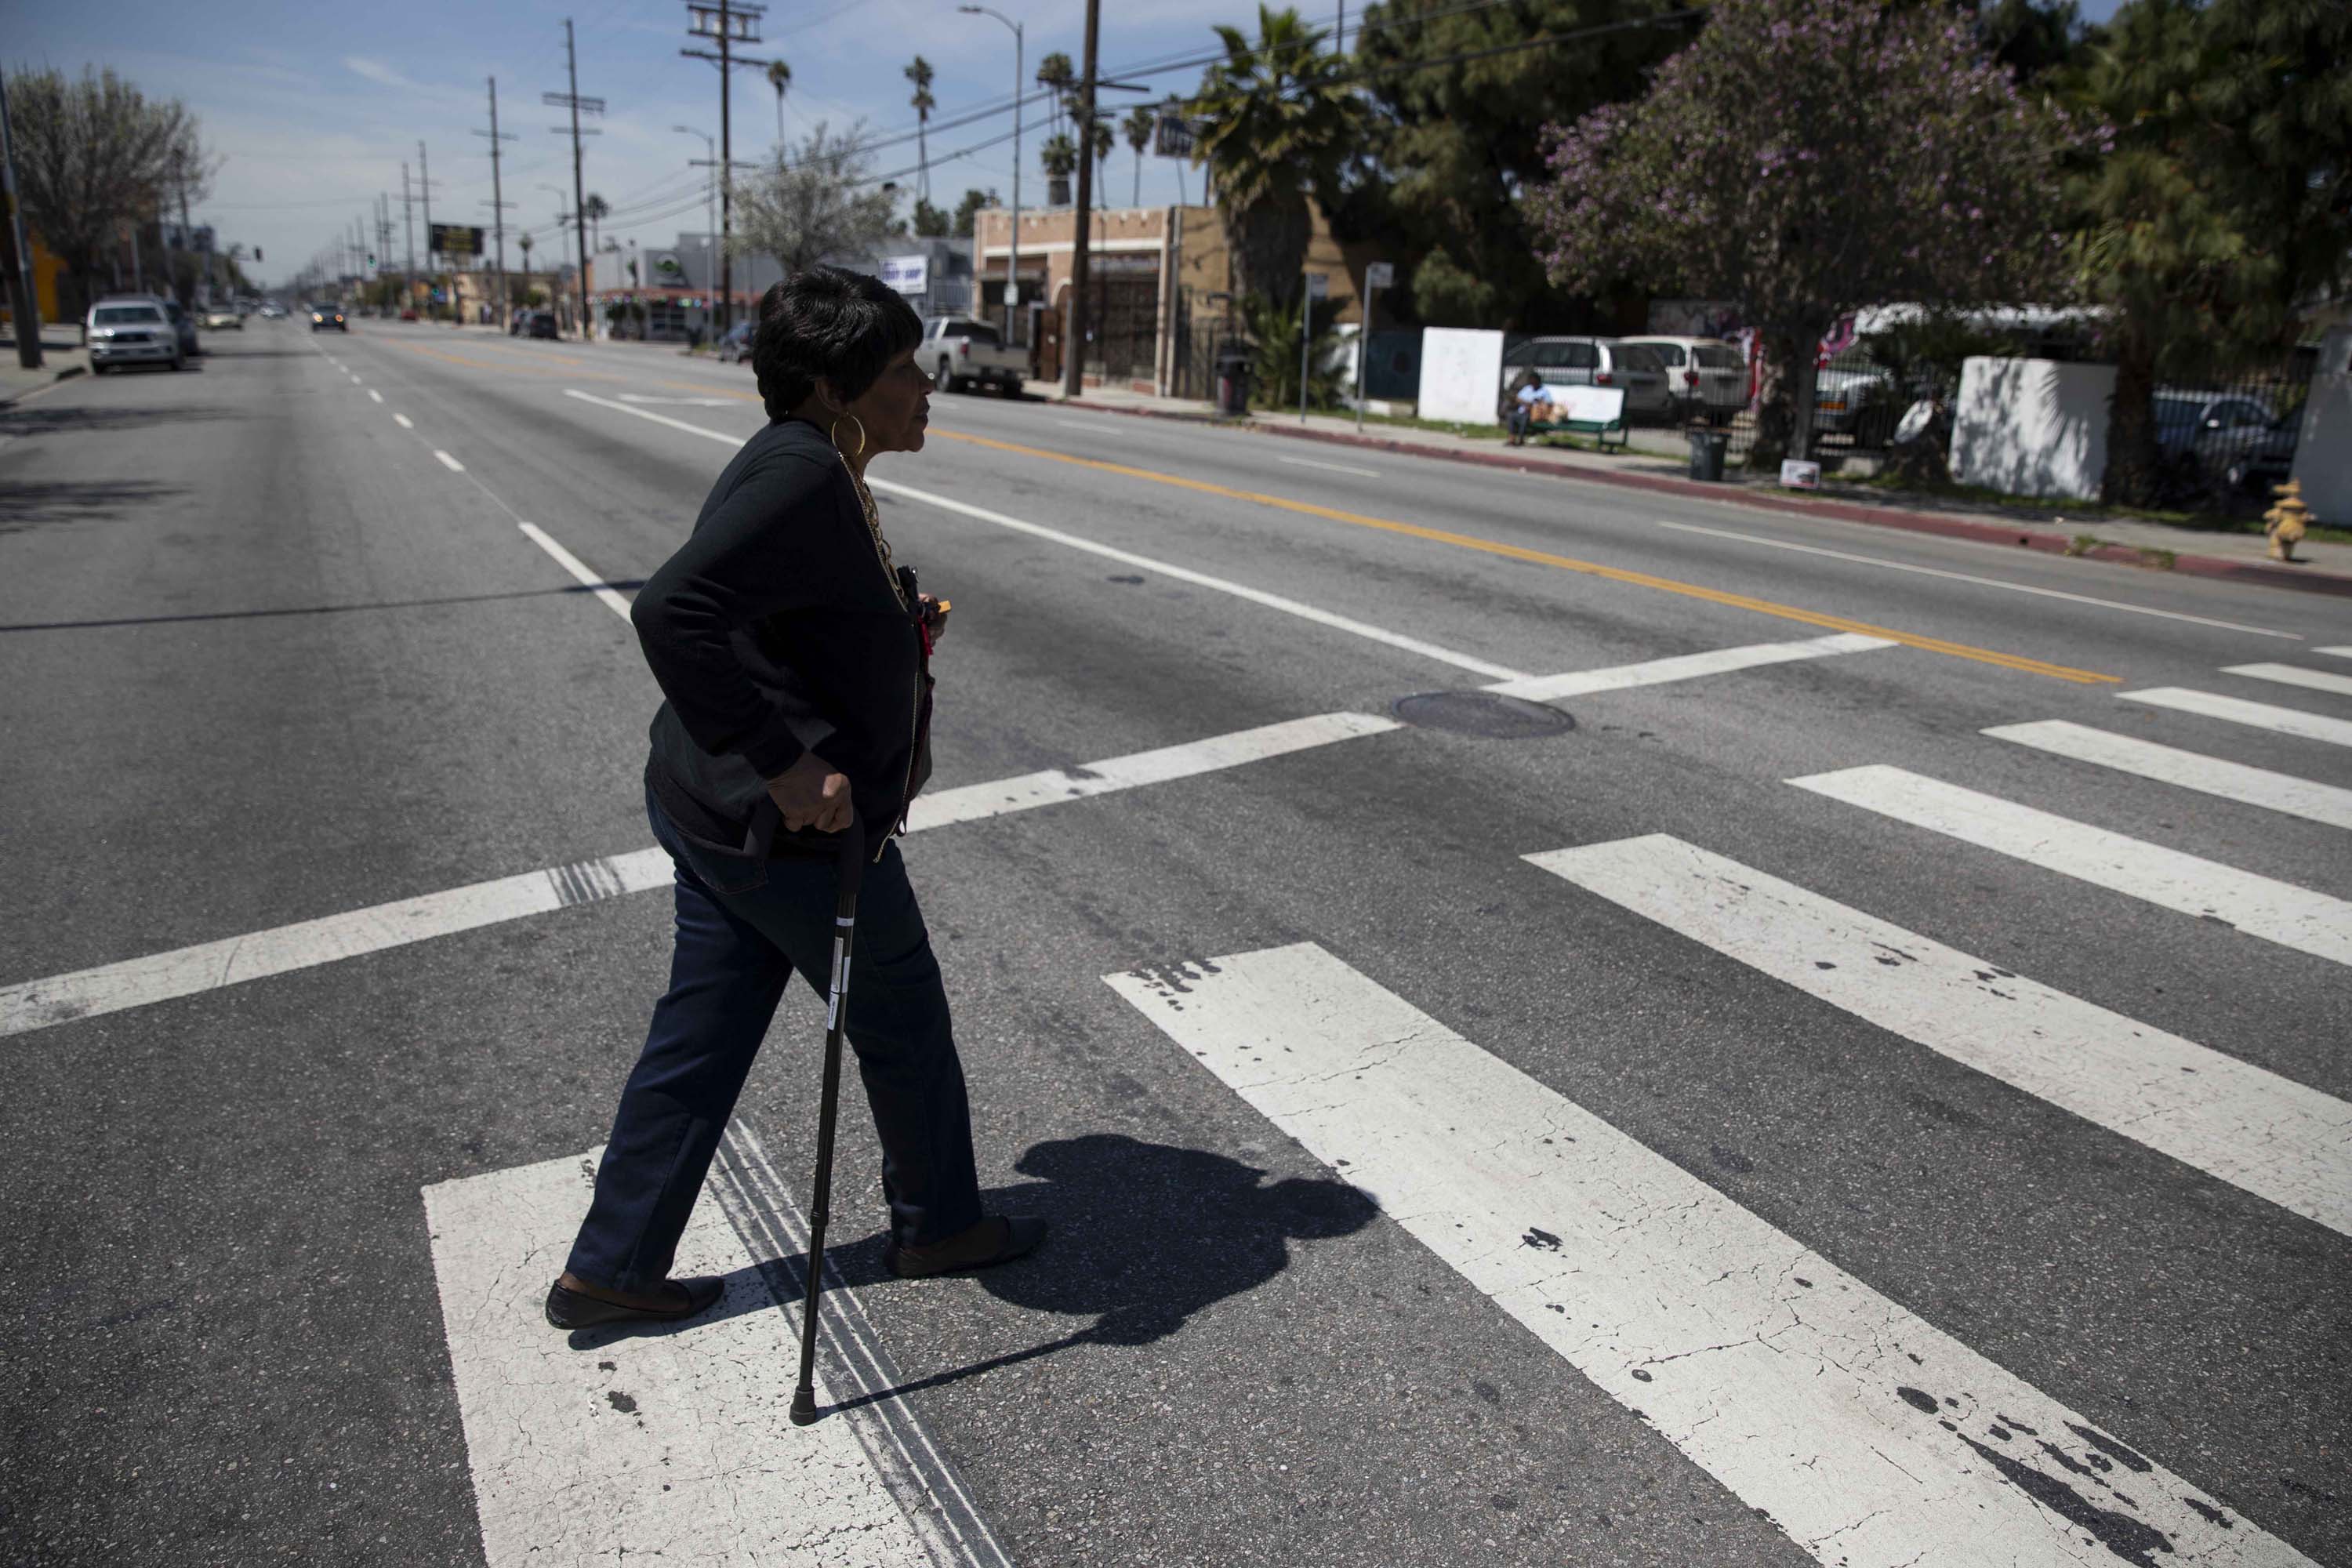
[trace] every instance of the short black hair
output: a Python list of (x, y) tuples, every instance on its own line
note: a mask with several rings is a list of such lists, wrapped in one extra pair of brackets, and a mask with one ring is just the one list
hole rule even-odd
[(785, 418), (808, 397), (822, 378), (846, 402), (868, 390), (892, 359), (921, 342), (922, 321), (902, 296), (872, 276), (830, 266), (816, 266), (772, 286), (761, 299), (752, 341), (751, 361), (765, 408), (771, 419)]

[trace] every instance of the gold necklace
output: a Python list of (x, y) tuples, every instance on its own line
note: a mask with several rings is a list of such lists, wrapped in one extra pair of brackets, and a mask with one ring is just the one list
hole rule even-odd
[(882, 531), (877, 504), (869, 489), (844, 454), (843, 464), (861, 504), (863, 514), (877, 551), (877, 559), (903, 610), (912, 611), (893, 563), (891, 548)]

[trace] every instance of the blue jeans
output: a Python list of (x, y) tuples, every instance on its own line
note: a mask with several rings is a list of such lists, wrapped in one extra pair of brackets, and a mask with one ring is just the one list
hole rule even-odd
[[(656, 837), (676, 863), (676, 942), (668, 991), (656, 1005), (644, 1048), (625, 1084), (586, 1215), (566, 1266), (579, 1279), (616, 1291), (650, 1291), (665, 1279), (726, 1124), (783, 992), (796, 969), (823, 994), (829, 975), (835, 875), (832, 858), (756, 858), (713, 849), (684, 837), (648, 790), (647, 809)], [(856, 926), (846, 1027), (883, 1150), (883, 1183), (894, 1236), (903, 1245), (927, 1245), (965, 1229), (982, 1217), (966, 1093), (940, 970), (895, 841), (865, 872)], [(815, 1080), (821, 1055), (814, 1048), (791, 1059)]]

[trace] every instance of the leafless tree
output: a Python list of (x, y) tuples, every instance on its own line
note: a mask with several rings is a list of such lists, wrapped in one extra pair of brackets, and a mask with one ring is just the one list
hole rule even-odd
[(870, 187), (870, 160), (856, 125), (845, 137), (833, 134), (824, 122), (818, 122), (796, 148), (780, 153), (769, 167), (737, 185), (738, 218), (732, 242), (737, 253), (773, 255), (788, 277), (835, 256), (863, 257), (877, 247), (889, 233), (894, 205), (888, 193)]
[(64, 264), (83, 308), (93, 294), (92, 281), (126, 227), (157, 221), (167, 204), (201, 199), (217, 165), (203, 151), (197, 119), (178, 100), (152, 100), (112, 71), (86, 70), (78, 81), (52, 68), (12, 76), (9, 86), (19, 194), (26, 221)]

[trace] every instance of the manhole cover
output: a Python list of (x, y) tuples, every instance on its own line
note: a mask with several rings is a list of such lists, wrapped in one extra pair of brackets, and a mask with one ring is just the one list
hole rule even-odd
[(1489, 738), (1516, 739), (1553, 735), (1575, 729), (1574, 718), (1559, 709), (1527, 700), (1481, 690), (1432, 692), (1401, 699), (1392, 705), (1396, 717), (1407, 724)]

